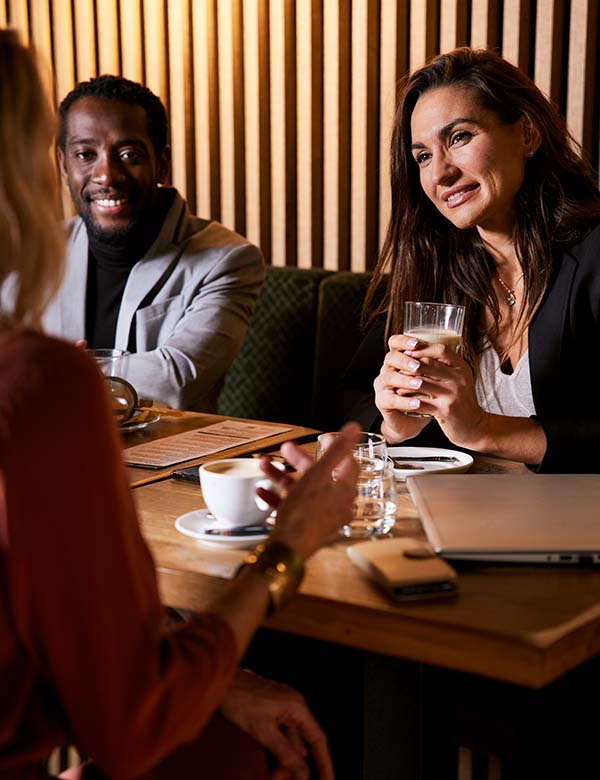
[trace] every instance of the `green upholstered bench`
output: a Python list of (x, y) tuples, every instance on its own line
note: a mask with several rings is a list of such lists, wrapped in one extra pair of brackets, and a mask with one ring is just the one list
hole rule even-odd
[(260, 295), (241, 350), (227, 373), (216, 410), (225, 415), (304, 425), (310, 425), (311, 416), (319, 285), (331, 273), (320, 269), (301, 269), (285, 267), (269, 267)]
[(371, 273), (337, 272), (324, 279), (319, 288), (313, 389), (312, 394), (311, 425), (321, 430), (335, 430), (344, 422), (339, 408), (338, 397), (340, 379), (362, 340), (363, 334), (360, 327), (362, 306), (367, 289), (371, 279)]
[(335, 400), (338, 382), (362, 338), (360, 327), (360, 311), (371, 274), (282, 267), (269, 267), (242, 349), (227, 374), (218, 403), (218, 412), (225, 415), (304, 425), (324, 429), (336, 428), (340, 422)]

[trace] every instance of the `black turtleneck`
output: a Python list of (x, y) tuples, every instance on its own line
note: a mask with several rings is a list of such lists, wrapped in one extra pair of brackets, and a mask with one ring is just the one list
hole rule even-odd
[(142, 258), (155, 240), (162, 227), (166, 214), (174, 199), (174, 191), (166, 188), (159, 190), (154, 207), (148, 211), (143, 220), (133, 226), (126, 236), (107, 242), (88, 230), (89, 249), (86, 300), (86, 340), (89, 348), (113, 348), (115, 343), (116, 326), (122, 298), (129, 274), (134, 265)]

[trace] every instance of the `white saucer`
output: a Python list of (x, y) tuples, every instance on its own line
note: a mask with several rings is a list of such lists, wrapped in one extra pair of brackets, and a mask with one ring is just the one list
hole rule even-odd
[(177, 530), (186, 535), (197, 539), (207, 546), (221, 548), (225, 547), (234, 549), (247, 547), (252, 548), (255, 544), (268, 538), (268, 532), (258, 532), (254, 534), (235, 535), (235, 532), (230, 535), (214, 536), (207, 533), (208, 529), (215, 527), (216, 521), (213, 515), (208, 510), (204, 509), (189, 512), (177, 518), (174, 524)]
[[(397, 446), (399, 447), (388, 447), (388, 456), (395, 459), (400, 458), (410, 467), (404, 468), (394, 467), (394, 473), (397, 480), (404, 481), (407, 476), (416, 476), (421, 474), (450, 473), (463, 473), (469, 470), (473, 462), (473, 457), (466, 453), (455, 450), (425, 447)], [(443, 456), (457, 458), (453, 462), (433, 461), (411, 461), (411, 458), (422, 458), (430, 456)]]

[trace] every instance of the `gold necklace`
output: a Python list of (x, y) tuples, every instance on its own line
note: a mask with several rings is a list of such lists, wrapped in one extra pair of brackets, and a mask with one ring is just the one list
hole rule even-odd
[(516, 287), (523, 277), (524, 273), (515, 281), (513, 289), (509, 287), (504, 281), (498, 273), (497, 278), (502, 287), (504, 291), (504, 295), (503, 299), (505, 304), (512, 307), (516, 302), (516, 298), (515, 289)]

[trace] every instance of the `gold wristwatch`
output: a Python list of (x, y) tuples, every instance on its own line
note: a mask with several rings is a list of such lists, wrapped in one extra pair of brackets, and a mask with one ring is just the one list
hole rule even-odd
[(270, 600), (268, 615), (272, 614), (286, 603), (297, 590), (302, 580), (304, 573), (304, 566), (303, 559), (292, 549), (286, 544), (276, 541), (269, 541), (260, 544), (248, 555), (238, 571), (246, 567), (251, 567), (263, 576), (267, 581)]

